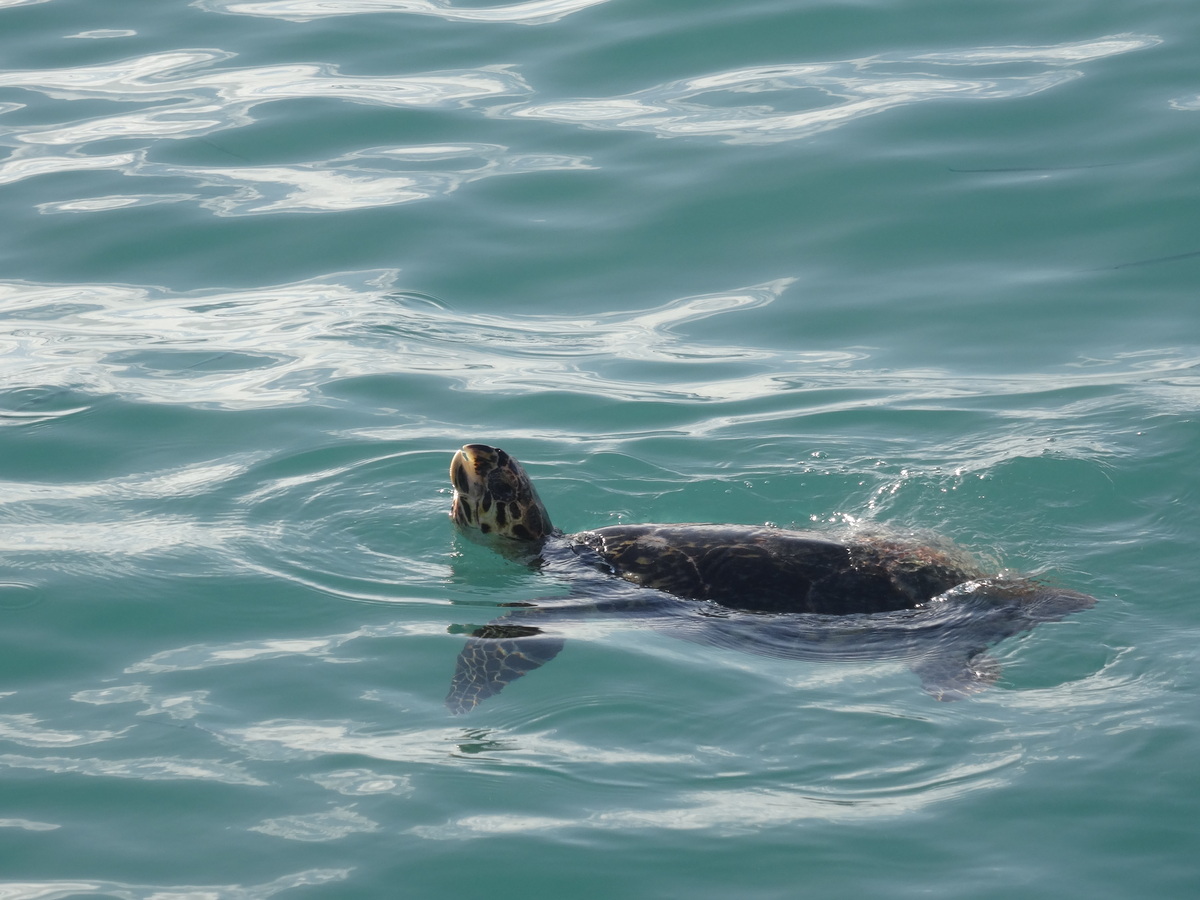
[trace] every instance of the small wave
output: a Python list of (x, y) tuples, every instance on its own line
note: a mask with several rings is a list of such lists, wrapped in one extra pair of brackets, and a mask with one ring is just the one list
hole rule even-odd
[(29, 831), (50, 831), (59, 829), (62, 825), (17, 818), (0, 818), (0, 828), (17, 828)]
[[(113, 169), (129, 174), (163, 174), (172, 167), (149, 167), (143, 151), (82, 157), (79, 152), (96, 141), (187, 139), (253, 123), (256, 106), (280, 100), (327, 99), (394, 108), (466, 107), (489, 98), (529, 94), (531, 89), (510, 66), (501, 65), (390, 76), (344, 76), (335, 65), (300, 64), (246, 67), (217, 66), (234, 58), (235, 53), (210, 49), (181, 49), (149, 54), (100, 65), (24, 70), (0, 70), (0, 87), (24, 88), (61, 101), (101, 100), (149, 106), (136, 111), (65, 123), (0, 129), (0, 137), (16, 148), (0, 168), (0, 184), (50, 172)], [(47, 147), (71, 147), (71, 152), (55, 156)]]
[[(1086, 41), (1044, 46), (989, 47), (908, 56), (891, 54), (827, 63), (805, 63), (736, 69), (667, 83), (618, 97), (530, 102), (494, 108), (487, 114), (519, 119), (542, 119), (591, 128), (645, 131), (664, 137), (719, 137), (732, 144), (763, 144), (807, 138), (897, 107), (941, 99), (1011, 99), (1033, 95), (1079, 78), (1082, 72), (1064, 67), (1154, 46), (1162, 41), (1156, 36), (1120, 35)], [(956, 78), (928, 71), (931, 65), (948, 69), (984, 66), (1043, 66), (1041, 71), (980, 77), (964, 73)], [(737, 99), (748, 93), (761, 101), (750, 106)]]
[(183, 759), (163, 756), (137, 759), (109, 759), (54, 757), (31, 757), (12, 754), (0, 754), (0, 766), (44, 771), (60, 774), (67, 773), (110, 778), (124, 778), (148, 781), (171, 780), (203, 780), (235, 785), (264, 786), (266, 783), (244, 772), (239, 765), (212, 760)]
[(146, 707), (136, 714), (142, 716), (163, 714), (172, 719), (185, 720), (194, 718), (211, 705), (206, 701), (211, 691), (202, 690), (160, 697), (148, 684), (133, 684), (98, 689), (79, 691), (70, 696), (73, 701), (95, 705), (104, 705), (140, 702)]
[[(200, 192), (138, 193), (48, 201), (35, 206), (42, 213), (83, 213), (159, 203), (193, 202), (222, 216), (291, 212), (327, 212), (395, 205), (452, 193), (464, 184), (497, 175), (591, 168), (582, 157), (547, 154), (514, 153), (496, 144), (468, 143), (364, 148), (333, 159), (286, 165), (257, 165), (237, 156), (245, 164), (225, 167), (176, 165), (152, 161), (148, 155), (154, 141), (198, 139), (234, 157), (207, 137), (215, 132), (253, 123), (257, 105), (281, 100), (328, 99), (389, 107), (424, 108), (467, 106), (487, 98), (527, 94), (531, 90), (511, 68), (504, 65), (393, 76), (345, 76), (335, 66), (306, 64), (218, 68), (235, 54), (217, 50), (175, 50), (100, 65), (53, 69), (0, 71), (0, 87), (19, 87), (67, 101), (101, 100), (149, 105), (136, 111), (63, 123), (0, 129), (0, 136), (13, 150), (0, 165), (0, 185), (65, 173), (113, 171), (128, 176), (187, 179), (199, 185)], [(144, 146), (123, 152), (87, 153), (90, 144), (115, 140), (140, 141)]]
[[(0, 895), (6, 900), (67, 900), (84, 896), (120, 898), (118, 900), (166, 900), (170, 898), (237, 898), (241, 900), (266, 900), (284, 891), (346, 880), (352, 869), (312, 869), (281, 877), (261, 885), (215, 884), (207, 885), (149, 885), (90, 879), (0, 882)], [(0, 6), (5, 5), (5, 0), (0, 0)]]
[(24, 746), (35, 747), (73, 747), (106, 742), (122, 737), (132, 726), (117, 730), (66, 731), (41, 727), (41, 720), (31, 714), (0, 714), (0, 739)]
[(459, 7), (443, 0), (308, 0), (264, 0), (257, 2), (242, 0), (196, 0), (192, 5), (217, 13), (278, 18), (289, 21), (304, 22), (324, 17), (365, 14), (399, 13), (432, 16), (448, 21), (532, 25), (550, 24), (581, 10), (604, 3), (609, 0), (537, 0), (480, 8)]
[(607, 831), (666, 830), (693, 831), (726, 837), (813, 820), (848, 822), (908, 815), (975, 790), (982, 790), (1002, 785), (1004, 780), (989, 774), (1013, 763), (1015, 756), (963, 768), (963, 772), (949, 773), (941, 784), (887, 790), (851, 792), (825, 788), (775, 788), (715, 790), (684, 793), (675, 798), (679, 805), (634, 807), (563, 817), (530, 816), (512, 813), (466, 816), (438, 825), (411, 827), (408, 833), (431, 840), (465, 840), (499, 836), (576, 829)]
[(137, 32), (130, 29), (95, 29), (64, 36), (65, 39), (107, 39), (136, 36)]
[(364, 637), (373, 638), (420, 634), (444, 634), (444, 626), (435, 624), (415, 625), (397, 623), (385, 626), (367, 626), (347, 633), (309, 638), (274, 639), (216, 644), (198, 644), (162, 651), (125, 669), (125, 674), (176, 672), (299, 656), (315, 658), (333, 662), (346, 662), (350, 660), (332, 657), (332, 652), (348, 642)]
[(248, 830), (290, 840), (309, 842), (322, 842), (335, 840), (357, 833), (370, 833), (378, 831), (381, 827), (378, 823), (354, 811), (352, 807), (340, 807), (327, 811), (268, 819), (255, 826), (251, 826)]
[[(775, 354), (765, 350), (687, 341), (676, 332), (680, 327), (720, 314), (750, 310), (771, 303), (792, 281), (787, 278), (730, 291), (690, 296), (651, 308), (589, 314), (523, 316), (460, 312), (394, 288), (395, 270), (350, 273), (259, 289), (178, 294), (155, 288), (117, 285), (64, 285), (0, 282), (0, 309), (9, 321), (0, 329), (1, 371), (11, 385), (76, 387), (84, 376), (90, 391), (145, 401), (245, 409), (306, 403), (332, 380), (365, 375), (403, 372), (449, 378), (468, 390), (521, 392), (573, 390), (624, 399), (668, 398), (731, 399), (759, 395), (781, 385)], [(683, 378), (659, 385), (621, 374), (622, 365), (635, 361), (679, 366)], [(792, 366), (819, 367), (842, 364), (855, 357), (844, 352), (791, 351), (786, 356)]]
[(629, 748), (590, 745), (561, 738), (553, 732), (524, 732), (509, 739), (500, 736), (483, 740), (477, 732), (471, 739), (475, 745), (466, 756), (449, 752), (464, 742), (463, 729), (452, 727), (379, 732), (377, 726), (366, 722), (342, 721), (313, 721), (289, 719), (266, 721), (243, 727), (227, 728), (214, 733), (227, 746), (235, 747), (250, 760), (313, 759), (327, 756), (358, 755), (385, 762), (415, 762), (430, 765), (460, 767), (466, 759), (482, 765), (495, 754), (502, 754), (507, 766), (536, 768), (555, 765), (568, 758), (572, 763), (619, 767), (633, 765), (701, 765), (705, 753), (658, 753)]
[[(1055, 372), (969, 377), (934, 368), (870, 370), (867, 347), (810, 351), (689, 338), (687, 328), (714, 316), (743, 315), (772, 304), (794, 283), (788, 277), (732, 290), (689, 296), (642, 308), (603, 312), (525, 315), (462, 311), (420, 294), (396, 289), (396, 270), (367, 270), (260, 288), (182, 293), (134, 285), (0, 282), (0, 374), (9, 386), (13, 413), (0, 413), (0, 423), (17, 428), (90, 406), (96, 397), (117, 396), (131, 401), (238, 410), (299, 406), (325, 397), (335, 382), (363, 376), (386, 375), (440, 379), (456, 390), (509, 396), (566, 392), (618, 401), (652, 400), (670, 402), (674, 418), (661, 424), (704, 439), (749, 429), (765, 437), (794, 438), (798, 416), (820, 430), (824, 417), (911, 408), (968, 411), (985, 407), (1001, 424), (985, 439), (951, 433), (939, 436), (945, 459), (955, 459), (960, 476), (1020, 456), (1101, 452), (1111, 448), (1094, 429), (1092, 420), (1139, 395), (1157, 407), (1190, 409), (1194, 399), (1196, 359), (1183, 347), (1088, 359)], [(128, 521), (97, 538), (113, 549), (236, 541), (245, 536), (226, 522), (204, 527), (160, 514), (153, 523)], [(59, 496), (114, 493), (128, 499), (165, 491), (175, 494), (237, 476), (225, 460), (124, 482), (53, 487)], [(427, 418), (417, 417), (357, 436), (378, 439), (425, 436), (443, 440), (446, 430)], [(74, 539), (64, 530), (38, 531), (38, 517), (30, 515), (28, 534), (14, 532), (15, 543), (36, 539), (61, 548)], [(378, 459), (356, 462), (343, 473), (353, 482), (356, 467), (386, 464)], [(5, 501), (20, 502), (25, 486), (13, 484)], [(236, 462), (246, 471), (256, 459)], [(330, 481), (334, 494), (348, 487)], [(50, 403), (64, 410), (42, 413)]]
[(411, 777), (406, 775), (385, 774), (366, 769), (349, 769), (311, 774), (303, 777), (325, 788), (347, 796), (365, 796), (383, 794), (405, 797), (414, 793)]
[[(129, 103), (139, 103), (183, 100), (204, 104), (201, 108), (173, 105), (159, 113), (173, 119), (186, 114), (205, 112), (210, 116), (224, 107), (227, 119), (246, 114), (258, 103), (300, 99), (334, 99), (384, 106), (419, 107), (463, 106), (482, 98), (515, 93), (529, 93), (529, 86), (508, 66), (501, 65), (396, 76), (344, 76), (335, 65), (298, 64), (249, 67), (213, 68), (237, 55), (231, 52), (211, 49), (182, 49), (144, 55), (106, 64), (29, 70), (0, 70), (0, 87), (19, 87), (62, 100), (98, 99)], [(77, 137), (54, 139), (54, 132), (22, 131), (22, 140), (27, 143), (76, 143)]]
[[(10, 566), (19, 567), (31, 572), (48, 565), (58, 573), (85, 573), (91, 576), (121, 576), (135, 572), (146, 573), (149, 558), (199, 552), (218, 552), (230, 543), (236, 531), (203, 524), (182, 516), (126, 515), (121, 518), (106, 518), (94, 507), (95, 517), (90, 521), (65, 522), (60, 519), (33, 521), (8, 520), (0, 528), (0, 547), (8, 557)], [(16, 603), (37, 602), (36, 596), (15, 598)], [(28, 508), (45, 511), (51, 504), (35, 504)]]
[[(51, 172), (112, 168), (132, 176), (185, 177), (202, 186), (228, 189), (222, 196), (204, 198), (194, 194), (133, 195), (44, 203), (36, 208), (45, 213), (85, 212), (158, 202), (194, 201), (221, 216), (341, 211), (398, 205), (450, 194), (466, 184), (493, 176), (592, 168), (584, 158), (545, 154), (511, 154), (503, 146), (487, 144), (461, 144), (372, 148), (325, 161), (290, 166), (196, 167), (148, 163), (141, 153), (96, 157), (43, 157), (0, 165), (0, 182)], [(479, 165), (431, 171), (394, 169), (396, 163), (462, 160), (481, 161)]]

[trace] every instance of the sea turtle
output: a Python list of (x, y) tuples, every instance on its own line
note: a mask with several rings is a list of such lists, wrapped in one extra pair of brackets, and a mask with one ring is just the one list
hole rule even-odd
[(907, 658), (929, 694), (940, 700), (959, 699), (984, 688), (998, 678), (998, 667), (984, 649), (1004, 638), (1094, 605), (1094, 597), (1025, 579), (990, 575), (954, 546), (878, 534), (856, 534), (840, 541), (819, 533), (746, 525), (690, 524), (615, 525), (567, 535), (555, 529), (531, 481), (517, 460), (499, 448), (472, 442), (455, 453), (449, 470), (454, 492), (451, 516), (464, 534), (530, 566), (571, 577), (575, 586), (569, 598), (507, 605), (512, 612), (481, 627), (467, 626), (468, 641), (459, 655), (446, 705), (455, 714), (467, 712), (520, 676), (552, 659), (563, 646), (559, 626), (604, 612), (646, 622), (685, 639), (785, 658)]

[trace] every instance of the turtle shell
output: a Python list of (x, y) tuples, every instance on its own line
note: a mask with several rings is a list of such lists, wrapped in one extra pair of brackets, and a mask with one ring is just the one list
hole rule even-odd
[(707, 600), (735, 609), (764, 612), (842, 615), (884, 612), (916, 608), (959, 584), (981, 577), (983, 573), (962, 555), (892, 539), (863, 537), (844, 544), (814, 533), (745, 526), (691, 524), (614, 526), (573, 534), (566, 539), (593, 551), (611, 572), (631, 582), (691, 600)]

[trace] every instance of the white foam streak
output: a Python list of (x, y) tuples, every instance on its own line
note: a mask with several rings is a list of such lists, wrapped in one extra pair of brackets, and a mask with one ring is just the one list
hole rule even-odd
[[(776, 397), (779, 403), (732, 415), (715, 412), (688, 427), (704, 434), (795, 417), (798, 407), (787, 395), (803, 397), (804, 413), (1004, 395), (1023, 395), (1089, 385), (1137, 382), (1152, 388), (1166, 404), (1189, 403), (1193, 360), (1169, 349), (1081, 363), (1072, 370), (966, 381), (937, 369), (885, 370), (873, 381), (859, 369), (854, 395), (831, 394), (825, 403), (811, 392), (844, 388), (846, 368), (870, 357), (863, 348), (821, 351), (758, 348), (687, 339), (684, 329), (711, 317), (746, 313), (773, 303), (793, 282), (785, 278), (728, 291), (685, 297), (645, 308), (580, 315), (466, 313), (394, 288), (397, 271), (377, 269), (249, 290), (212, 290), (182, 294), (149, 287), (98, 284), (62, 285), (0, 281), (0, 375), (13, 390), (61, 388), (146, 402), (244, 409), (300, 405), (321, 397), (325, 385), (347, 377), (406, 374), (443, 379), (462, 390), (516, 394), (565, 391), (612, 399), (712, 403)], [(162, 518), (126, 523), (108, 538), (112, 547), (186, 543), (200, 538), (188, 523)], [(156, 487), (181, 492), (232, 474), (205, 467), (163, 474)], [(106, 482), (102, 490), (146, 497), (155, 486)], [(44, 489), (62, 495), (96, 488), (79, 485)], [(27, 422), (30, 410), (15, 410), (16, 421)], [(1039, 415), (1036, 409), (1019, 414), (1026, 421)]]
[[(285, 166), (195, 167), (147, 163), (140, 153), (102, 158), (86, 168), (113, 168), (132, 176), (181, 176), (194, 180), (198, 185), (229, 189), (224, 195), (199, 201), (200, 205), (224, 216), (304, 212), (327, 212), (397, 205), (449, 194), (465, 184), (493, 176), (591, 168), (582, 157), (510, 154), (503, 146), (484, 144), (373, 148), (323, 162)], [(80, 159), (44, 157), (11, 163), (12, 174), (0, 165), (0, 182), (27, 177), (27, 169), (37, 166), (40, 172), (71, 170)], [(441, 171), (397, 171), (390, 167), (398, 163), (430, 160), (467, 161)], [(43, 203), (36, 208), (44, 212), (76, 212), (88, 209), (79, 201)], [(107, 209), (119, 203), (122, 197), (108, 197), (94, 208)], [(175, 195), (162, 199), (193, 200), (195, 195)], [(129, 203), (144, 203), (148, 197), (128, 197)]]
[[(102, 100), (149, 105), (135, 111), (70, 122), (0, 130), (14, 148), (0, 166), (0, 185), (62, 173), (109, 170), (127, 176), (188, 179), (202, 188), (222, 189), (218, 197), (183, 192), (66, 199), (37, 205), (45, 213), (81, 212), (152, 203), (195, 201), (221, 215), (340, 211), (405, 203), (451, 193), (463, 184), (491, 176), (590, 167), (582, 157), (512, 153), (502, 146), (482, 143), (366, 148), (334, 159), (287, 165), (255, 165), (208, 140), (209, 145), (247, 165), (191, 166), (153, 162), (148, 155), (152, 143), (167, 139), (198, 139), (218, 131), (254, 123), (256, 106), (276, 100), (327, 99), (393, 107), (425, 108), (468, 105), (487, 98), (528, 94), (529, 87), (509, 66), (494, 66), (396, 76), (344, 76), (334, 66), (305, 64), (215, 68), (234, 54), (213, 50), (183, 50), (148, 55), (103, 65), (53, 69), (0, 71), (0, 86), (20, 87), (64, 100)], [(141, 141), (144, 146), (124, 153), (89, 154), (87, 145), (114, 140)], [(441, 171), (430, 167), (430, 161), (446, 161)], [(405, 163), (419, 163), (422, 168), (405, 171)]]
[(193, 5), (218, 13), (277, 18), (290, 21), (303, 22), (325, 17), (364, 14), (398, 13), (432, 16), (448, 21), (532, 25), (552, 24), (573, 13), (609, 0), (538, 0), (481, 8), (458, 7), (444, 0), (263, 0), (259, 2), (244, 2), (240, 0), (197, 0)]
[(134, 153), (83, 157), (75, 156), (24, 156), (16, 154), (0, 165), (0, 184), (10, 184), (28, 178), (44, 175), (110, 169), (124, 170), (135, 165), (140, 154)]
[[(719, 137), (730, 143), (759, 144), (806, 138), (893, 108), (940, 99), (1004, 99), (1030, 96), (1080, 77), (1081, 71), (1061, 68), (1156, 45), (1161, 39), (1153, 36), (1121, 35), (1089, 41), (1037, 47), (989, 47), (908, 57), (891, 55), (829, 63), (807, 63), (731, 70), (668, 83), (619, 97), (524, 103), (493, 109), (491, 114), (517, 118), (545, 119), (592, 128), (648, 131), (664, 137), (700, 136)], [(928, 71), (930, 65), (941, 68), (1015, 65), (1043, 67), (1041, 71), (980, 77), (964, 72), (956, 77)], [(726, 94), (777, 95), (779, 105), (729, 103)], [(802, 109), (786, 110), (785, 103)]]
[[(46, 69), (0, 71), (0, 86), (24, 88), (63, 100), (96, 99), (141, 103), (179, 99), (197, 101), (214, 97), (244, 112), (259, 103), (277, 100), (326, 98), (387, 106), (430, 107), (463, 105), (482, 98), (530, 91), (524, 81), (507, 66), (485, 66), (475, 69), (449, 70), (399, 76), (345, 76), (333, 65), (300, 64), (213, 69), (214, 64), (234, 58), (235, 54), (221, 50), (198, 49), (161, 52), (101, 65)], [(174, 112), (191, 111), (174, 106)]]
[(97, 569), (115, 573), (146, 565), (146, 558), (178, 554), (223, 554), (235, 541), (246, 538), (243, 526), (226, 520), (211, 525), (181, 516), (147, 512), (146, 507), (211, 492), (213, 485), (233, 478), (246, 470), (246, 461), (185, 466), (178, 469), (95, 481), (46, 483), (0, 482), (0, 507), (5, 513), (0, 525), (0, 549), (7, 554), (9, 567), (39, 572), (49, 564), (56, 572), (85, 571), (94, 575)]
[(639, 829), (694, 831), (723, 836), (733, 836), (762, 828), (786, 825), (809, 820), (852, 821), (907, 815), (966, 793), (1003, 786), (1004, 780), (995, 773), (1019, 760), (1019, 753), (961, 766), (940, 775), (937, 783), (917, 785), (905, 784), (894, 789), (852, 791), (838, 787), (707, 790), (684, 793), (678, 797), (680, 805), (665, 808), (643, 807), (586, 813), (576, 817), (544, 817), (505, 813), (462, 817), (437, 826), (415, 826), (408, 831), (416, 836), (437, 840), (463, 840), (497, 836), (577, 829), (626, 832)]
[(396, 796), (410, 796), (414, 791), (411, 778), (405, 775), (382, 774), (366, 769), (350, 769), (327, 772), (322, 772), (302, 777), (325, 788), (347, 796), (366, 796), (380, 794), (386, 794)]
[(46, 757), (32, 757), (13, 754), (0, 754), (0, 766), (43, 771), (59, 774), (76, 774), (88, 776), (126, 778), (147, 781), (170, 780), (202, 780), (237, 785), (263, 786), (267, 783), (245, 773), (238, 765), (211, 760), (195, 760), (166, 757), (115, 760), (90, 758)]
[(357, 833), (371, 833), (379, 830), (379, 824), (354, 811), (351, 807), (338, 807), (325, 812), (297, 815), (268, 819), (248, 830), (286, 839), (307, 842), (322, 842), (335, 840)]
[(120, 730), (68, 731), (42, 728), (39, 724), (41, 720), (29, 714), (0, 714), (0, 739), (25, 746), (34, 747), (73, 747), (110, 741), (122, 737), (132, 726)]
[(130, 29), (96, 29), (63, 36), (66, 39), (107, 39), (136, 36), (137, 32)]
[(1155, 36), (1131, 34), (1122, 34), (1093, 40), (1072, 42), (1043, 46), (1021, 46), (1017, 45), (921, 54), (914, 59), (946, 64), (987, 65), (1022, 62), (1031, 62), (1049, 65), (1070, 65), (1097, 60), (1123, 53), (1149, 48), (1161, 44), (1163, 39)]
[[(331, 379), (402, 371), (448, 378), (471, 390), (529, 393), (545, 390), (574, 390), (623, 398), (672, 397), (707, 400), (752, 396), (779, 388), (771, 353), (743, 347), (690, 342), (676, 333), (680, 327), (718, 315), (750, 310), (771, 303), (792, 281), (786, 278), (731, 291), (685, 297), (659, 306), (587, 316), (464, 314), (394, 290), (395, 271), (373, 271), (250, 290), (177, 294), (145, 287), (113, 285), (53, 285), (0, 281), (0, 373), (13, 385), (78, 387), (154, 402), (247, 408), (307, 403)], [(630, 362), (666, 364), (680, 369), (674, 387), (628, 378), (621, 370)], [(844, 364), (852, 353), (789, 352), (790, 364), (805, 367)]]
[(202, 690), (171, 696), (158, 696), (149, 685), (135, 684), (76, 692), (70, 696), (73, 701), (96, 705), (106, 705), (136, 702), (143, 703), (146, 708), (137, 712), (139, 716), (163, 714), (173, 719), (182, 720), (192, 719), (210, 704), (206, 701), (210, 691)]
[[(252, 759), (269, 760), (292, 759), (313, 759), (325, 756), (357, 755), (387, 762), (410, 762), (457, 767), (462, 762), (453, 751), (464, 739), (462, 729), (452, 727), (379, 733), (376, 726), (348, 721), (272, 720), (240, 728), (229, 728), (216, 733), (218, 739)], [(524, 733), (499, 747), (507, 766), (547, 767), (569, 759), (572, 765), (586, 764), (620, 766), (635, 765), (681, 765), (698, 763), (695, 755), (658, 753), (615, 747), (597, 747), (555, 737), (553, 732)]]
[[(225, 51), (204, 49), (161, 52), (101, 65), (0, 72), (0, 87), (19, 87), (62, 100), (100, 100), (143, 105), (136, 111), (42, 126), (0, 127), (0, 138), (14, 147), (0, 167), (0, 184), (65, 172), (112, 170), (123, 175), (190, 178), (205, 186), (233, 187), (229, 198), (207, 198), (204, 205), (222, 214), (277, 211), (327, 211), (404, 202), (445, 193), (463, 183), (494, 174), (586, 167), (585, 161), (575, 157), (509, 154), (505, 148), (486, 144), (365, 149), (337, 159), (290, 166), (193, 167), (151, 162), (147, 152), (154, 142), (169, 139), (197, 139), (218, 131), (253, 124), (257, 106), (271, 101), (324, 99), (397, 108), (465, 107), (485, 99), (526, 95), (531, 89), (510, 67), (502, 65), (391, 76), (347, 76), (332, 65), (299, 64), (251, 67), (217, 67), (235, 56)], [(396, 172), (397, 164), (407, 158), (459, 160), (463, 157), (482, 158), (482, 166), (449, 165), (446, 172)], [(44, 203), (38, 208), (49, 213), (113, 208), (123, 198), (85, 199)], [(144, 146), (124, 153), (88, 154), (88, 144), (114, 140), (140, 140)], [(190, 193), (177, 191), (158, 199), (175, 201), (193, 199)], [(210, 141), (210, 147), (244, 163), (250, 162)]]
[[(49, 831), (59, 829), (61, 826), (57, 824), (41, 822), (26, 819), (14, 818), (0, 818), (0, 828), (17, 828), (28, 831)], [(8, 896), (3, 891), (4, 884), (0, 883), (0, 897)]]
[(82, 553), (135, 556), (169, 552), (177, 548), (214, 546), (224, 542), (219, 531), (184, 517), (155, 516), (133, 517), (127, 519), (71, 523), (59, 521), (41, 523), (19, 522), (0, 526), (0, 548), (7, 552), (74, 555)]
[(125, 669), (125, 674), (176, 672), (290, 657), (309, 657), (331, 662), (348, 662), (352, 660), (332, 657), (333, 651), (351, 641), (361, 638), (391, 637), (408, 635), (445, 634), (444, 626), (435, 624), (406, 624), (396, 623), (391, 625), (367, 626), (351, 632), (310, 638), (277, 639), (219, 644), (197, 644), (160, 652)]
[(242, 886), (234, 884), (212, 885), (175, 885), (171, 886), (143, 885), (88, 879), (39, 881), (0, 881), (0, 900), (69, 900), (83, 896), (110, 897), (120, 900), (247, 900), (265, 900), (287, 890), (345, 880), (352, 870), (344, 869), (312, 869), (285, 876), (261, 885)]

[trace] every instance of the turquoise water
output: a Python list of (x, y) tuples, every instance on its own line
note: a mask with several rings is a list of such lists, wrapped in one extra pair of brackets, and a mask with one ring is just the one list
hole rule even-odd
[[(1195, 833), (1200, 747), (1194, 578), (1200, 447), (1200, 153), (1200, 7), (1185, 2), (948, 4), (551, 0), (467, 6), (454, 0), (0, 1), (0, 622), (0, 894), (5, 900), (77, 897), (698, 897), (1192, 898), (1200, 888)], [(880, 527), (946, 534), (985, 559), (1099, 597), (1097, 608), (999, 643), (1000, 683), (962, 703), (935, 703), (898, 660), (799, 661), (756, 657), (601, 618), (574, 629), (562, 654), (465, 718), (442, 707), (465, 624), (488, 620), (497, 605), (570, 589), (455, 538), (448, 518), (450, 453), (471, 440), (497, 442), (524, 460), (558, 525), (569, 530), (625, 521), (727, 521), (815, 528)]]

